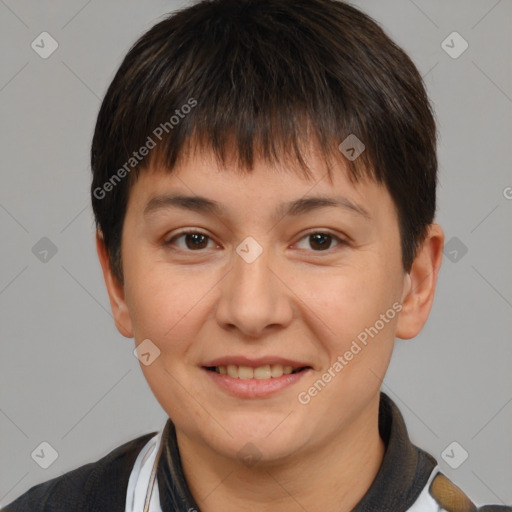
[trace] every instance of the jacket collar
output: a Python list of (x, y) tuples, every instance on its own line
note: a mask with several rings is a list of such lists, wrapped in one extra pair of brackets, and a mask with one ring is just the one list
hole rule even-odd
[(412, 444), (409, 438), (404, 420), (398, 408), (386, 394), (381, 392), (379, 412), (379, 433), (386, 446), (385, 454), (379, 471), (370, 488), (352, 512), (372, 512), (376, 510), (383, 512), (405, 512), (411, 507), (421, 493), (438, 462), (429, 454)]

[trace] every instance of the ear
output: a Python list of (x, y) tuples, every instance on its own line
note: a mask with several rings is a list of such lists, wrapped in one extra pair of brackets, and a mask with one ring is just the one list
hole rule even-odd
[(120, 283), (113, 273), (111, 268), (107, 250), (104, 242), (102, 233), (98, 230), (96, 233), (96, 244), (98, 256), (101, 265), (115, 323), (117, 328), (122, 335), (128, 338), (133, 338), (133, 330), (131, 318), (124, 296), (124, 286)]
[(405, 275), (402, 299), (402, 309), (399, 314), (396, 331), (396, 337), (403, 339), (411, 339), (418, 335), (426, 322), (430, 313), (434, 298), (438, 274), (442, 263), (444, 240), (444, 232), (438, 224), (431, 224), (426, 238), (422, 245), (419, 249), (409, 273)]

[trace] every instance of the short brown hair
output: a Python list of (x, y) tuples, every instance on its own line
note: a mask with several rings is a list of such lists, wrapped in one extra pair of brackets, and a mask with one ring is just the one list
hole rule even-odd
[[(295, 157), (305, 175), (309, 175), (301, 152), (302, 142), (316, 139), (328, 162), (337, 158), (347, 161), (351, 181), (356, 182), (363, 176), (385, 184), (396, 206), (399, 221), (403, 267), (407, 273), (435, 215), (437, 178), (436, 125), (422, 78), (412, 61), (369, 16), (345, 2), (333, 0), (204, 0), (170, 15), (147, 31), (130, 49), (109, 87), (99, 112), (91, 149), (92, 184), (91, 195), (97, 227), (102, 233), (114, 274), (122, 284), (121, 238), (129, 191), (140, 171), (156, 158), (170, 173), (191, 140), (213, 150), (219, 162), (223, 162), (229, 145), (233, 143), (241, 168), (251, 171), (255, 155), (272, 163), (286, 154)], [(365, 144), (365, 150), (356, 160), (346, 159), (337, 146), (351, 133)], [(134, 159), (134, 152), (156, 141), (155, 131), (159, 127), (158, 147)]]

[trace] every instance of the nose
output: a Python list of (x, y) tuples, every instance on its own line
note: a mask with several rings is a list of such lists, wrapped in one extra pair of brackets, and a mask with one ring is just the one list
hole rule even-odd
[(292, 298), (293, 294), (290, 289), (286, 286), (284, 276), (281, 276), (269, 253), (265, 251), (255, 260), (250, 263), (236, 253), (234, 256), (233, 266), (227, 277), (220, 284), (221, 288), (216, 310), (216, 317), (219, 324), (224, 329), (240, 331), (245, 337), (252, 338), (260, 337), (271, 330), (285, 328), (291, 323), (293, 316)]

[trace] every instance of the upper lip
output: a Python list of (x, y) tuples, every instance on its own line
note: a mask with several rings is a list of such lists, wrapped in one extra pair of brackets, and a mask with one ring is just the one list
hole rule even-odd
[(267, 356), (256, 358), (250, 358), (246, 356), (241, 355), (237, 356), (230, 356), (222, 357), (210, 360), (202, 365), (206, 367), (213, 367), (233, 365), (238, 366), (245, 366), (255, 368), (268, 365), (277, 364), (284, 366), (290, 366), (294, 368), (310, 367), (312, 366), (307, 363), (276, 356)]

